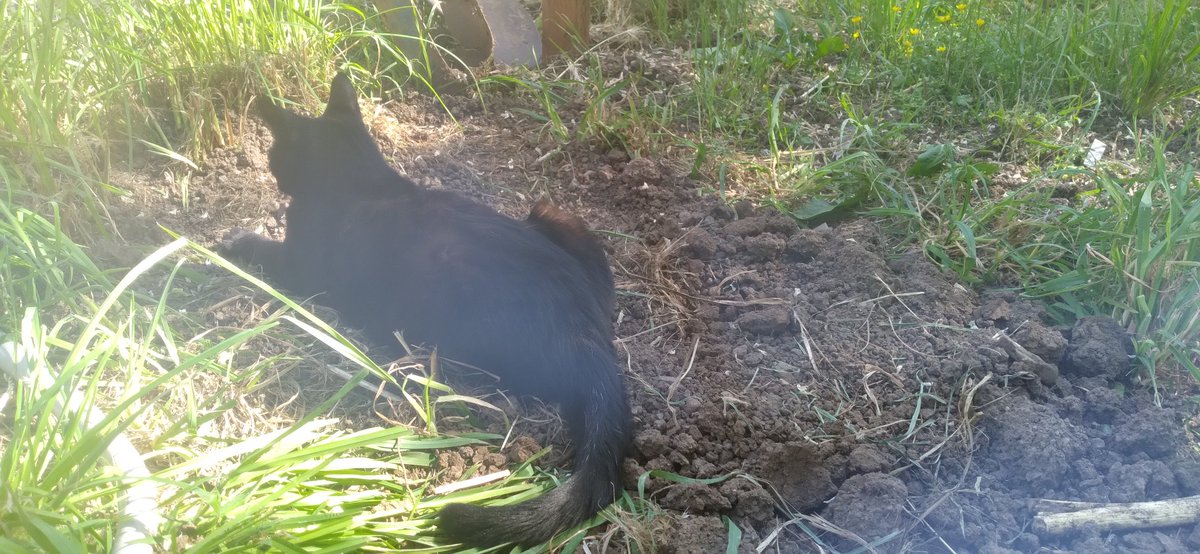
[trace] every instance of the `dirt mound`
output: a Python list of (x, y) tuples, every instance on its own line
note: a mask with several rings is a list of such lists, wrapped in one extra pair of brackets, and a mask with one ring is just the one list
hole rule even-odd
[[(802, 228), (787, 216), (741, 203), (732, 207), (701, 191), (708, 183), (694, 181), (667, 160), (636, 158), (593, 144), (555, 145), (500, 106), (461, 117), (456, 128), (428, 101), (412, 98), (378, 114), (374, 126), (395, 163), (425, 186), (453, 188), (515, 215), (523, 215), (535, 197), (545, 195), (583, 216), (605, 236), (618, 279), (618, 348), (627, 373), (636, 428), (635, 448), (626, 465), (630, 491), (645, 471), (658, 470), (698, 479), (735, 475), (712, 485), (651, 476), (645, 493), (666, 511), (659, 546), (666, 552), (713, 552), (725, 547), (728, 518), (742, 530), (742, 552), (767, 544), (780, 553), (848, 549), (869, 543), (879, 551), (1034, 552), (1041, 548), (1074, 552), (1185, 552), (1200, 549), (1200, 527), (1124, 533), (1087, 532), (1065, 537), (1038, 536), (1031, 531), (1034, 499), (1122, 502), (1164, 499), (1200, 494), (1200, 461), (1182, 429), (1193, 408), (1171, 395), (1158, 405), (1132, 372), (1130, 337), (1111, 319), (1089, 318), (1066, 330), (1048, 324), (1036, 306), (1009, 293), (978, 294), (932, 266), (920, 252), (894, 252), (869, 220), (853, 220), (834, 227)], [(278, 230), (277, 197), (261, 160), (264, 138), (254, 125), (245, 148), (216, 158), (192, 179), (186, 215), (156, 177), (143, 175), (119, 183), (138, 191), (131, 214), (215, 241), (229, 226)], [(446, 455), (442, 461), (461, 473), (465, 458)]]

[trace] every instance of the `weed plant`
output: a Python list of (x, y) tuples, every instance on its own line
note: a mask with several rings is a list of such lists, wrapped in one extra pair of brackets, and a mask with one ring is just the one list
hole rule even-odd
[(1168, 167), (1159, 144), (1152, 161), (1141, 174), (1126, 179), (1107, 174), (1093, 175), (1097, 188), (1089, 191), (1090, 205), (1063, 207), (1043, 230), (1042, 242), (1065, 247), (1063, 256), (1028, 272), (1030, 293), (1052, 299), (1051, 308), (1070, 316), (1093, 314), (1111, 315), (1133, 332), (1137, 359), (1158, 392), (1157, 373), (1160, 368), (1183, 368), (1200, 381), (1200, 195), (1200, 182), (1192, 165), (1175, 168)]

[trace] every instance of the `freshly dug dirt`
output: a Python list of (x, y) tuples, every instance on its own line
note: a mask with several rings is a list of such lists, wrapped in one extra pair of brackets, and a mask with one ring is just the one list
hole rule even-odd
[[(1200, 494), (1200, 461), (1184, 427), (1196, 409), (1185, 401), (1191, 390), (1166, 393), (1159, 405), (1134, 373), (1130, 336), (1110, 318), (1087, 318), (1069, 329), (1050, 326), (1035, 305), (1010, 293), (979, 293), (932, 266), (920, 252), (895, 250), (870, 220), (851, 220), (833, 227), (803, 228), (787, 216), (741, 202), (732, 206), (708, 193), (715, 185), (667, 159), (634, 157), (610, 146), (582, 141), (561, 145), (513, 107), (538, 110), (536, 103), (514, 98), (492, 99), (485, 113), (469, 98), (449, 98), (457, 126), (431, 100), (414, 96), (379, 107), (368, 117), (386, 155), (423, 186), (453, 189), (518, 217), (542, 194), (585, 217), (606, 241), (618, 282), (617, 348), (626, 373), (636, 425), (634, 448), (626, 464), (629, 491), (647, 470), (700, 479), (734, 475), (714, 484), (680, 483), (651, 474), (645, 492), (664, 511), (653, 525), (660, 552), (716, 552), (725, 549), (728, 517), (742, 532), (740, 551), (809, 552), (852, 549), (867, 544), (880, 552), (1187, 552), (1200, 550), (1200, 526), (1045, 538), (1032, 533), (1033, 499), (1115, 502), (1155, 500)], [(114, 181), (132, 194), (113, 208), (130, 253), (164, 242), (158, 223), (209, 245), (237, 225), (281, 236), (284, 199), (277, 194), (265, 163), (269, 137), (251, 120), (239, 149), (218, 153), (181, 188), (181, 176), (143, 169), (118, 175)], [(451, 474), (472, 463), (501, 466), (506, 460), (481, 450), (441, 456)], [(524, 455), (537, 450), (529, 437), (511, 443)], [(542, 441), (542, 422), (517, 428)]]

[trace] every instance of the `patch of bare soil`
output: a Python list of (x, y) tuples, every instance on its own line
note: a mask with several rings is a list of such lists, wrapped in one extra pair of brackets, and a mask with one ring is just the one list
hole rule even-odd
[[(978, 294), (933, 266), (918, 252), (894, 252), (869, 220), (853, 220), (834, 227), (802, 228), (786, 216), (743, 203), (732, 206), (699, 191), (714, 184), (690, 179), (671, 160), (636, 158), (598, 144), (556, 145), (538, 126), (511, 109), (524, 102), (510, 97), (491, 100), (486, 112), (470, 99), (450, 98), (458, 127), (429, 99), (414, 96), (379, 107), (368, 119), (393, 163), (425, 186), (453, 189), (517, 217), (541, 194), (582, 215), (604, 235), (618, 280), (618, 345), (628, 381), (636, 427), (635, 445), (626, 465), (629, 491), (643, 473), (656, 469), (694, 478), (733, 477), (714, 484), (682, 484), (652, 475), (645, 492), (662, 510), (655, 539), (660, 552), (715, 552), (725, 548), (727, 516), (743, 530), (741, 551), (812, 552), (822, 549), (804, 529), (814, 531), (828, 547), (847, 550), (866, 544), (882, 552), (1187, 552), (1200, 550), (1200, 526), (1122, 532), (1087, 531), (1059, 537), (1037, 535), (1032, 526), (1036, 498), (1119, 503), (1200, 495), (1200, 461), (1183, 428), (1194, 409), (1180, 392), (1165, 396), (1158, 407), (1144, 385), (1134, 381), (1130, 337), (1110, 319), (1089, 318), (1068, 329), (1049, 326), (1036, 306), (1009, 293)], [(266, 132), (250, 123), (241, 148), (218, 154), (188, 181), (186, 209), (181, 188), (156, 173), (127, 174), (116, 183), (134, 192), (121, 211), (127, 242), (160, 243), (162, 236), (145, 230), (159, 223), (210, 244), (235, 225), (282, 233), (281, 206), (265, 164)], [(451, 474), (472, 463), (502, 466), (506, 457), (470, 450), (440, 458)], [(529, 453), (538, 445), (523, 438), (509, 448)], [(517, 429), (542, 439), (537, 422)]]

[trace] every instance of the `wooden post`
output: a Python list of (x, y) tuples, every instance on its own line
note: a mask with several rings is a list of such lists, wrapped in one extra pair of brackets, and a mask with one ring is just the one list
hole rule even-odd
[(472, 0), (442, 0), (441, 7), (443, 24), (447, 32), (454, 37), (458, 45), (454, 52), (467, 66), (478, 66), (490, 57), (493, 51), (493, 38), (489, 23), (481, 13), (479, 2)]
[(571, 54), (578, 53), (577, 44), (586, 44), (589, 37), (590, 5), (588, 0), (542, 0), (542, 51), (544, 58), (548, 60), (561, 53)]
[(418, 0), (373, 0), (383, 15), (383, 22), (386, 30), (397, 35), (393, 42), (409, 60), (413, 62), (414, 70), (422, 74), (437, 88), (454, 86), (456, 82), (451, 78), (446, 61), (442, 57), (439, 50), (431, 45), (426, 45), (417, 37), (430, 36), (420, 16)]

